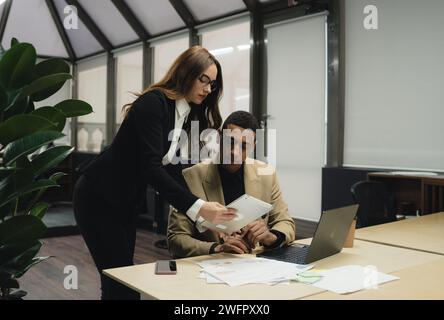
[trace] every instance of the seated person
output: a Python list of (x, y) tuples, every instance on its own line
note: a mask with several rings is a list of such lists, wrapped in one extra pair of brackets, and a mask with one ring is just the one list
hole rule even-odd
[(243, 228), (242, 232), (229, 236), (207, 229), (202, 230), (202, 226), (198, 229), (194, 223), (185, 215), (174, 210), (170, 214), (167, 233), (169, 251), (174, 258), (179, 258), (223, 252), (236, 253), (249, 253), (256, 244), (262, 245), (266, 248), (276, 248), (290, 243), (295, 240), (295, 224), (288, 212), (288, 207), (282, 196), (275, 171), (273, 170), (267, 174), (258, 174), (258, 170), (266, 168), (268, 165), (257, 160), (247, 159), (248, 142), (255, 145), (249, 147), (254, 150), (256, 142), (255, 137), (258, 124), (253, 115), (244, 111), (238, 111), (231, 114), (223, 124), (223, 129), (229, 129), (237, 134), (232, 134), (226, 130), (222, 131), (221, 141), (234, 141), (234, 143), (227, 143), (229, 161), (223, 158), (224, 143), (220, 143), (219, 164), (214, 161), (200, 163), (190, 168), (183, 170), (183, 175), (190, 191), (202, 200), (218, 202), (225, 205), (230, 203), (246, 193), (265, 202), (272, 204), (274, 208), (267, 214)]

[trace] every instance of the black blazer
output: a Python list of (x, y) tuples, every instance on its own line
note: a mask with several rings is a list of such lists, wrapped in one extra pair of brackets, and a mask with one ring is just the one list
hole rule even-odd
[(159, 91), (152, 91), (142, 95), (134, 102), (111, 145), (105, 150), (83, 170), (85, 176), (93, 185), (95, 192), (110, 204), (128, 206), (135, 205), (138, 197), (145, 191), (148, 183), (155, 188), (169, 203), (182, 212), (186, 212), (198, 198), (189, 192), (181, 172), (182, 168), (181, 164), (162, 166), (162, 159), (169, 149), (171, 142), (167, 140), (169, 132), (174, 128), (175, 120), (175, 101), (169, 99)]

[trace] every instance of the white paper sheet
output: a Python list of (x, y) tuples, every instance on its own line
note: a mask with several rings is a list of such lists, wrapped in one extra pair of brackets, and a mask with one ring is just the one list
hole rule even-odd
[(201, 271), (198, 277), (198, 278), (203, 279), (205, 279), (208, 284), (224, 284), (224, 282), (216, 278), (215, 278), (209, 274), (203, 271)]
[[(201, 271), (198, 277), (200, 279), (205, 279), (207, 284), (224, 284), (226, 283), (212, 276), (204, 271)], [(291, 283), (290, 282), (289, 280), (283, 280), (285, 281), (277, 282), (270, 282), (266, 283), (258, 282), (260, 284), (275, 285), (279, 284), (283, 284), (287, 285)]]
[(274, 284), (282, 282), (287, 282), (301, 272), (308, 270), (313, 266), (300, 265), (261, 258), (234, 258), (232, 259), (216, 259), (206, 260), (198, 263), (203, 269), (207, 273), (213, 277), (231, 286), (236, 286), (248, 284), (259, 283)]
[(398, 280), (399, 277), (381, 273), (374, 267), (365, 267), (357, 265), (350, 265), (328, 270), (322, 272), (322, 279), (319, 281), (313, 284), (313, 286), (340, 294), (350, 293), (366, 289), (377, 289), (378, 285), (384, 283), (391, 281)]

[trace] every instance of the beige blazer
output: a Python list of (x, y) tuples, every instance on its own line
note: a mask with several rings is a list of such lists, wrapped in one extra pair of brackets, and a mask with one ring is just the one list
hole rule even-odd
[[(284, 201), (281, 192), (275, 170), (272, 170), (272, 174), (264, 175), (258, 174), (258, 169), (264, 168), (268, 165), (260, 161), (249, 159), (254, 162), (250, 164), (245, 163), (244, 176), (245, 192), (250, 195), (273, 205), (272, 211), (261, 218), (267, 223), (269, 228), (282, 232), (286, 238), (286, 244), (295, 240), (295, 225), (293, 220), (288, 213), (288, 206)], [(184, 214), (172, 209), (169, 219), (167, 234), (169, 251), (174, 258), (178, 258), (209, 254), (211, 246), (215, 243), (220, 243), (219, 235), (216, 232), (209, 230), (202, 233), (197, 230), (194, 223)], [(184, 178), (191, 192), (198, 197), (206, 201), (217, 202), (225, 205), (224, 200), (223, 191), (217, 165), (209, 162), (203, 162), (183, 171)]]

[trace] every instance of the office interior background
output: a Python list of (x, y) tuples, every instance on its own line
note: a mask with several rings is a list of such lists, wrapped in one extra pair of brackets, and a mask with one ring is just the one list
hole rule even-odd
[[(49, 99), (38, 103), (38, 108), (71, 98), (78, 98), (92, 104), (94, 113), (67, 122), (64, 132), (66, 137), (58, 141), (57, 145), (73, 145), (76, 151), (58, 168), (68, 174), (61, 182), (62, 187), (46, 194), (53, 205), (45, 219), (49, 229), (43, 250), (52, 254), (51, 248), (58, 247), (56, 258), (32, 270), (23, 278), (22, 285), (29, 290), (29, 298), (98, 299), (98, 277), (75, 225), (72, 210), (71, 197), (79, 166), (89, 161), (111, 142), (121, 123), (121, 107), (135, 99), (134, 95), (160, 79), (175, 58), (188, 47), (199, 44), (209, 49), (221, 62), (224, 80), (224, 94), (220, 105), (223, 118), (236, 110), (251, 111), (266, 129), (276, 129), (276, 139), (268, 139), (267, 150), (276, 150), (276, 169), (291, 216), (297, 220), (297, 237), (311, 237), (322, 211), (355, 203), (349, 188), (356, 182), (367, 179), (369, 173), (385, 171), (415, 171), (440, 173), (444, 171), (444, 105), (443, 21), (444, 4), (443, 0), (300, 0), (66, 0), (0, 0), (0, 39), (3, 47), (8, 50), (12, 38), (31, 43), (36, 47), (39, 58), (62, 57), (69, 62), (74, 78)], [(155, 246), (153, 242), (164, 239), (168, 206), (153, 190), (147, 189), (145, 202), (140, 204), (140, 228), (146, 232), (139, 236), (136, 261), (149, 262), (168, 255), (167, 250)], [(419, 183), (412, 180), (403, 202), (397, 201), (397, 213), (421, 214), (444, 210), (442, 187), (437, 192), (437, 207), (427, 205)], [(88, 277), (82, 289), (71, 293), (63, 290), (63, 266), (76, 263), (76, 250), (84, 251), (80, 267)], [(377, 29), (366, 29), (364, 23), (368, 14), (363, 9), (372, 4), (378, 12)], [(63, 26), (71, 12), (66, 6), (76, 6), (78, 15), (77, 29), (68, 29)], [(38, 290), (38, 283), (45, 274), (50, 274), (54, 285), (43, 291)]]

